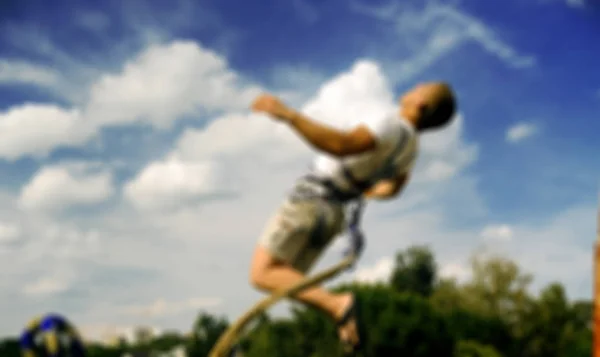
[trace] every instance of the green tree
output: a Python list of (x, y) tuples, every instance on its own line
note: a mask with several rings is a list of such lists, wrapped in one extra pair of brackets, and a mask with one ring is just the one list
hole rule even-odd
[(591, 347), (590, 329), (592, 314), (591, 302), (581, 301), (570, 304), (565, 294), (563, 286), (557, 283), (547, 286), (537, 299), (527, 293), (533, 276), (521, 272), (519, 266), (511, 260), (497, 256), (487, 257), (477, 256), (472, 259), (472, 280), (460, 285), (456, 281), (446, 279), (439, 281), (430, 299), (433, 305), (446, 315), (458, 340), (476, 341), (483, 344), (493, 346), (505, 356), (520, 357), (587, 356)]
[(542, 357), (576, 356), (575, 353), (583, 353), (588, 351), (582, 341), (583, 336), (588, 336), (588, 326), (581, 321), (581, 304), (570, 306), (563, 287), (560, 283), (553, 283), (544, 288), (534, 306), (523, 321), (523, 334), (519, 338), (523, 357)]
[(409, 292), (425, 296), (430, 296), (433, 291), (436, 275), (437, 268), (433, 254), (429, 248), (425, 246), (412, 246), (405, 250), (398, 253), (395, 260), (395, 266), (390, 279), (390, 285), (399, 292)]
[(497, 317), (479, 315), (464, 309), (460, 308), (442, 312), (446, 318), (452, 332), (452, 335), (455, 341), (476, 341), (480, 344), (493, 347), (502, 354), (508, 356), (513, 352), (515, 348), (514, 339), (508, 324)]
[(210, 351), (220, 336), (227, 328), (229, 324), (225, 318), (218, 318), (202, 311), (197, 318), (193, 326), (191, 339), (187, 347), (187, 353), (191, 356), (207, 356)]
[(298, 346), (301, 340), (298, 336), (298, 332), (304, 332), (304, 330), (300, 329), (295, 325), (296, 321), (292, 320), (277, 320), (260, 326), (253, 332), (251, 342), (245, 350), (247, 356), (291, 357), (301, 356)]
[(118, 347), (109, 347), (94, 343), (92, 343), (85, 346), (89, 357), (120, 357), (126, 352), (126, 348), (124, 346)]
[(440, 279), (436, 284), (433, 292), (430, 298), (431, 303), (442, 311), (451, 311), (455, 309), (467, 309), (471, 307), (467, 304), (468, 298), (463, 287), (457, 283), (456, 279)]
[(503, 357), (494, 347), (488, 345), (484, 345), (476, 341), (469, 340), (465, 341), (459, 341), (455, 350), (454, 357)]
[(519, 356), (519, 347), (514, 340), (521, 326), (520, 322), (524, 317), (526, 311), (531, 308), (532, 298), (526, 293), (531, 280), (530, 276), (522, 273), (515, 262), (501, 257), (493, 257), (474, 256), (471, 261), (471, 279), (461, 285), (454, 279), (442, 279), (438, 281), (430, 300), (433, 305), (446, 316), (451, 325), (456, 341), (473, 341), (494, 347), (505, 356)]
[[(592, 342), (592, 302), (583, 300), (570, 302), (562, 285), (558, 283), (550, 284), (537, 296), (527, 294), (532, 276), (522, 273), (517, 264), (507, 258), (475, 256), (472, 261), (472, 278), (464, 284), (452, 279), (436, 279), (436, 266), (433, 254), (425, 246), (410, 248), (398, 254), (396, 267), (388, 284), (354, 284), (337, 287), (338, 291), (352, 291), (357, 294), (360, 307), (359, 317), (363, 324), (364, 352), (355, 357), (399, 356), (426, 357), (590, 357)], [(246, 357), (338, 357), (342, 355), (334, 323), (320, 312), (297, 304), (292, 310), (290, 319), (272, 319), (265, 313), (258, 317), (240, 343)], [(121, 357), (124, 352), (145, 352), (151, 355), (156, 352), (169, 350), (185, 342), (189, 357), (205, 357), (228, 326), (226, 319), (201, 312), (194, 323), (190, 340), (175, 333), (167, 333), (133, 346), (108, 347), (95, 344), (87, 345), (90, 357)], [(0, 341), (0, 357), (21, 357), (17, 340), (9, 338)]]
[(591, 301), (579, 300), (572, 304), (573, 321), (577, 328), (584, 329), (591, 329), (593, 324), (593, 304)]
[(1, 341), (0, 342), (0, 356), (5, 357), (20, 357), (21, 352), (20, 351), (20, 346), (18, 340), (14, 338), (7, 338)]
[(183, 336), (175, 332), (168, 332), (163, 334), (151, 340), (150, 345), (152, 351), (167, 351), (171, 350), (177, 346), (184, 344), (186, 342)]
[(417, 357), (436, 356), (440, 357), (451, 356), (454, 346), (454, 340), (446, 319), (434, 309), (427, 299), (411, 293), (399, 293), (387, 287), (380, 286), (372, 287), (364, 286), (356, 289), (362, 304), (361, 318), (364, 323), (366, 340), (366, 356), (410, 356)]
[[(444, 317), (437, 313), (428, 300), (418, 295), (407, 293), (400, 293), (387, 286), (354, 285), (339, 290), (351, 290), (356, 293), (360, 302), (359, 317), (363, 324), (364, 352), (356, 357), (374, 356), (451, 357), (454, 346), (454, 340)], [(300, 307), (294, 310), (294, 317), (289, 324), (279, 323), (276, 330), (263, 329), (252, 341), (247, 357), (269, 356), (302, 357), (333, 357), (342, 355), (336, 332), (332, 322), (319, 313), (309, 308)]]
[(472, 280), (463, 286), (463, 296), (464, 302), (469, 309), (487, 315), (500, 317), (513, 325), (517, 325), (524, 312), (530, 308), (532, 300), (528, 293), (528, 289), (532, 281), (532, 275), (523, 273), (514, 261), (499, 256), (486, 257), (474, 256), (472, 260)]

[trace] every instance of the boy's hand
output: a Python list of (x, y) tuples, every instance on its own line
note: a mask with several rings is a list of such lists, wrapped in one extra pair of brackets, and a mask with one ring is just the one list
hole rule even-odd
[(254, 101), (251, 106), (252, 110), (256, 112), (262, 112), (270, 115), (274, 117), (275, 119), (285, 121), (289, 120), (294, 111), (286, 105), (279, 99), (272, 95), (266, 94), (262, 94), (257, 97)]

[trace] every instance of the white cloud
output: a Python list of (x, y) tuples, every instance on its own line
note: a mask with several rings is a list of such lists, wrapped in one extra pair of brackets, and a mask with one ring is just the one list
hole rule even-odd
[(276, 161), (289, 158), (299, 148), (299, 141), (288, 128), (276, 124), (270, 119), (261, 115), (229, 115), (217, 118), (202, 129), (187, 129), (177, 141), (175, 149), (169, 156), (189, 160), (204, 160), (217, 159), (221, 161), (233, 158), (238, 162), (244, 160), (238, 158), (242, 155), (262, 160), (272, 160)]
[(209, 161), (199, 162), (186, 162), (172, 158), (165, 161), (152, 163), (141, 171), (138, 176), (124, 186), (125, 196), (137, 207), (143, 209), (169, 209), (180, 204), (192, 201), (196, 198), (215, 193), (220, 189), (221, 185), (213, 163)]
[(442, 278), (451, 279), (455, 279), (459, 282), (465, 282), (471, 277), (472, 273), (470, 267), (465, 264), (465, 262), (455, 262), (453, 263), (448, 263), (441, 266), (439, 270), (439, 276)]
[(161, 207), (170, 209), (192, 204), (199, 198), (215, 195), (247, 194), (247, 187), (264, 171), (274, 167), (289, 166), (294, 160), (306, 158), (307, 150), (288, 128), (275, 123), (270, 119), (259, 115), (229, 115), (215, 119), (203, 129), (187, 129), (180, 137), (171, 153), (165, 158), (151, 163), (129, 182), (125, 186), (126, 197), (137, 207), (155, 209)]
[[(506, 225), (492, 226), (482, 232), (471, 230), (456, 230), (445, 227), (442, 222), (436, 222), (434, 217), (439, 217), (428, 207), (423, 215), (417, 216), (410, 212), (399, 218), (395, 217), (392, 223), (380, 219), (367, 222), (368, 241), (364, 259), (377, 263), (360, 267), (358, 277), (364, 281), (380, 281), (388, 277), (393, 268), (392, 258), (389, 254), (390, 246), (395, 245), (394, 251), (412, 244), (429, 244), (432, 248), (439, 266), (440, 276), (465, 281), (471, 276), (470, 257), (475, 253), (483, 255), (503, 256), (515, 261), (524, 273), (532, 273), (535, 279), (532, 287), (534, 292), (552, 282), (561, 282), (566, 288), (571, 298), (589, 297), (592, 292), (589, 277), (592, 273), (592, 260), (589, 253), (591, 245), (574, 242), (572, 237), (583, 236), (593, 236), (595, 228), (595, 216), (598, 208), (593, 205), (580, 205), (566, 209), (543, 223), (530, 223), (522, 222), (512, 224), (508, 230)], [(497, 237), (489, 244), (481, 245), (482, 234)], [(397, 233), (392, 240), (385, 233), (394, 229)]]
[(47, 278), (43, 278), (26, 285), (23, 290), (23, 293), (28, 296), (45, 296), (65, 291), (69, 286), (67, 282), (54, 278), (49, 277)]
[(19, 206), (27, 210), (56, 210), (70, 207), (71, 206), (95, 204), (104, 201), (113, 195), (115, 190), (112, 181), (112, 175), (108, 172), (103, 171), (99, 172), (90, 172), (87, 170), (75, 167), (61, 166), (49, 166), (47, 167), (42, 167), (34, 176), (22, 189), (19, 199)]
[[(65, 227), (53, 226), (45, 226), (48, 231), (36, 236), (31, 236), (26, 248), (21, 252), (22, 256), (12, 263), (21, 266), (27, 264), (37, 264), (41, 261), (45, 261), (46, 267), (34, 267), (38, 274), (32, 275), (19, 272), (20, 280), (26, 282), (22, 285), (21, 294), (28, 299), (50, 298), (66, 292), (75, 286), (78, 281), (82, 269), (75, 269), (74, 258), (88, 255), (86, 251), (91, 236), (83, 232), (70, 230)], [(15, 270), (19, 267), (11, 267)]]
[(22, 233), (21, 228), (17, 225), (12, 223), (0, 222), (0, 245), (2, 244), (11, 243), (16, 241), (20, 238)]
[(356, 124), (366, 116), (373, 116), (385, 114), (396, 109), (396, 103), (390, 88), (390, 84), (383, 74), (379, 65), (371, 61), (362, 60), (356, 62), (348, 72), (339, 75), (323, 84), (315, 97), (304, 105), (303, 111), (313, 118), (333, 126), (346, 129)]
[(514, 234), (513, 230), (510, 225), (504, 224), (499, 225), (491, 225), (487, 226), (482, 230), (481, 235), (484, 240), (489, 241), (509, 241), (513, 238)]
[(57, 71), (25, 61), (20, 61), (0, 59), (0, 83), (23, 83), (32, 84), (44, 87), (53, 87), (57, 86), (61, 76)]
[(21, 268), (30, 264), (30, 270), (36, 270), (44, 267), (38, 263), (44, 261), (48, 264), (43, 270), (44, 275), (61, 276), (63, 282), (68, 274), (74, 273), (69, 264), (80, 259), (87, 259), (97, 254), (100, 244), (100, 233), (94, 229), (83, 229), (70, 224), (54, 222), (30, 216), (26, 219), (27, 229), (23, 228), (22, 234), (24, 242), (17, 255), (11, 256), (12, 262), (10, 270), (16, 273)]
[(583, 237), (587, 236), (594, 237), (595, 230), (597, 209), (595, 203), (590, 205), (579, 205), (567, 208), (541, 226), (534, 223), (523, 223), (514, 229), (515, 233), (514, 244), (507, 250), (508, 254), (519, 261), (523, 268), (536, 274), (536, 278), (546, 282), (551, 281), (560, 281), (569, 284), (579, 284), (577, 291), (583, 293), (588, 297), (591, 292), (591, 285), (582, 283), (587, 281), (592, 273), (592, 259), (590, 255), (590, 248), (593, 244), (573, 242), (573, 237)]
[(147, 123), (159, 128), (170, 127), (173, 122), (183, 116), (215, 111), (237, 109), (247, 106), (256, 91), (251, 87), (239, 86), (240, 80), (236, 74), (228, 69), (225, 59), (195, 42), (187, 41), (178, 41), (163, 45), (155, 45), (145, 50), (137, 57), (125, 65), (120, 73), (102, 76), (92, 87), (86, 114), (90, 120), (98, 126), (126, 124), (140, 122)]
[(362, 268), (355, 273), (355, 280), (359, 282), (369, 283), (382, 282), (387, 282), (390, 277), (394, 267), (394, 261), (392, 258), (386, 257), (379, 260), (371, 266)]
[[(229, 69), (224, 58), (192, 41), (175, 41), (167, 44), (151, 46), (123, 66), (121, 73), (101, 75), (92, 85), (86, 101), (82, 101), (80, 106), (68, 109), (48, 104), (22, 104), (0, 114), (0, 157), (13, 160), (26, 156), (45, 157), (59, 146), (78, 146), (88, 143), (103, 127), (132, 124), (148, 124), (160, 129), (169, 128), (177, 120), (183, 117), (245, 108), (257, 93), (258, 89), (243, 82), (239, 75)], [(32, 80), (50, 83), (55, 80), (52, 74), (22, 63), (3, 62), (5, 71), (0, 73), (7, 80)]]
[(584, 8), (586, 5), (586, 0), (566, 0), (567, 5), (571, 7), (578, 8)]
[[(480, 46), (486, 52), (502, 61), (507, 65), (514, 68), (527, 68), (535, 65), (536, 61), (534, 57), (520, 54), (517, 50), (501, 39), (496, 32), (479, 19), (454, 7), (434, 2), (427, 2), (423, 8), (416, 9), (398, 5), (392, 2), (378, 6), (371, 6), (359, 1), (354, 1), (351, 8), (356, 11), (365, 15), (373, 17), (393, 25), (395, 42), (405, 44), (412, 55), (401, 61), (394, 60), (388, 70), (397, 82), (404, 82), (421, 72), (462, 45), (472, 42)], [(417, 47), (413, 44), (417, 42), (421, 44)]]
[(510, 127), (507, 131), (505, 136), (507, 141), (511, 143), (517, 143), (536, 134), (538, 131), (538, 127), (532, 123), (520, 122)]
[(68, 110), (53, 105), (37, 104), (25, 104), (0, 114), (0, 158), (14, 160), (26, 155), (31, 155), (37, 157), (46, 157), (55, 147), (78, 145), (84, 143), (89, 137), (89, 132), (80, 127), (81, 121), (80, 113), (76, 109)]
[(421, 147), (423, 152), (428, 153), (425, 157), (420, 159), (423, 170), (423, 179), (430, 181), (443, 181), (451, 178), (464, 168), (475, 162), (478, 156), (478, 149), (476, 145), (465, 143), (462, 137), (464, 125), (464, 119), (461, 114), (457, 114), (452, 124), (442, 130), (424, 135), (421, 141)]
[(4, 72), (2, 81), (7, 84), (13, 84), (20, 83), (35, 86), (43, 91), (46, 95), (72, 104), (76, 103), (81, 104), (85, 98), (88, 86), (102, 70), (109, 60), (105, 58), (99, 60), (100, 56), (91, 56), (87, 59), (93, 58), (97, 61), (94, 65), (61, 48), (58, 41), (53, 42), (51, 29), (44, 29), (42, 24), (37, 23), (33, 24), (25, 22), (6, 22), (3, 27), (2, 36), (3, 40), (14, 48), (22, 57), (14, 57), (0, 58), (0, 62), (4, 68), (0, 64), (0, 72)]

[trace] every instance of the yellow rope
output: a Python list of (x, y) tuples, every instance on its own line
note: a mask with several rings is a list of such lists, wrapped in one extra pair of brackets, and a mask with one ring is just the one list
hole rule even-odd
[(356, 261), (357, 256), (348, 256), (339, 263), (313, 276), (307, 277), (290, 288), (273, 293), (257, 303), (228, 328), (220, 337), (213, 347), (208, 357), (228, 357), (227, 355), (233, 347), (239, 338), (242, 331), (252, 320), (281, 299), (295, 295), (301, 291), (319, 284), (336, 276), (352, 265)]

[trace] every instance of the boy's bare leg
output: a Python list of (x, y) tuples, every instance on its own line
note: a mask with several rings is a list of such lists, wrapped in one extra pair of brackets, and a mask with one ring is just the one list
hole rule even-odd
[[(272, 292), (290, 287), (303, 279), (306, 276), (288, 264), (275, 258), (263, 247), (259, 245), (255, 251), (252, 263), (250, 279), (254, 286), (264, 291)], [(335, 321), (339, 321), (353, 302), (353, 296), (349, 293), (334, 294), (320, 287), (312, 287), (301, 292), (294, 297), (294, 299), (325, 312)], [(358, 335), (355, 321), (352, 319), (338, 329), (341, 338), (353, 344), (358, 344)]]

